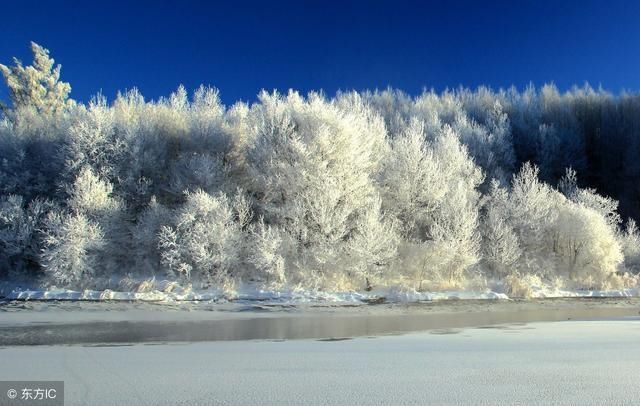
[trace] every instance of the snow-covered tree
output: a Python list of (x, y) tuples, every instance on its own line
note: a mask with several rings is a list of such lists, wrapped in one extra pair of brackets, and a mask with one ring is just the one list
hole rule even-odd
[(445, 126), (438, 137), (430, 143), (425, 140), (424, 127), (421, 122), (414, 120), (404, 133), (393, 140), (392, 149), (381, 173), (381, 184), (384, 210), (397, 219), (405, 241), (405, 247), (401, 248), (401, 256), (406, 263), (404, 267), (421, 288), (423, 281), (428, 280), (432, 283), (454, 285), (462, 283), (464, 272), (478, 260), (479, 240), (478, 229), (478, 204), (479, 194), (476, 189), (483, 181), (482, 171), (471, 160), (466, 149), (459, 141), (457, 136), (450, 127)]
[(269, 285), (278, 287), (286, 283), (286, 259), (288, 255), (287, 251), (291, 243), (290, 238), (277, 227), (270, 226), (265, 224), (262, 218), (252, 228), (249, 241), (250, 240), (249, 253), (247, 261), (255, 270), (254, 279), (263, 279)]
[(365, 289), (371, 289), (374, 284), (383, 284), (385, 280), (385, 271), (388, 270), (397, 256), (397, 247), (399, 243), (399, 234), (397, 228), (397, 222), (390, 218), (385, 217), (381, 209), (381, 199), (375, 198), (362, 216), (358, 217), (353, 237), (349, 240), (346, 251), (349, 256), (347, 268), (365, 282)]
[[(496, 247), (501, 247), (499, 237), (503, 238), (510, 248), (507, 252), (520, 252), (518, 262), (510, 261), (518, 273), (539, 276), (549, 279), (556, 277), (563, 278), (581, 287), (594, 288), (606, 287), (611, 276), (617, 271), (622, 259), (621, 248), (617, 238), (617, 223), (610, 220), (615, 213), (602, 209), (602, 205), (595, 205), (595, 209), (578, 198), (569, 199), (539, 180), (537, 167), (525, 164), (518, 175), (514, 177), (510, 194), (494, 189), (489, 200), (486, 219), (484, 224), (485, 244), (485, 260), (491, 265), (491, 260), (495, 257)], [(571, 192), (572, 196), (579, 196), (579, 189), (572, 184), (575, 174), (568, 170), (567, 177), (560, 183), (563, 189)], [(503, 214), (498, 217), (500, 221), (492, 221), (490, 215), (495, 207)], [(589, 198), (588, 203), (606, 201), (601, 197), (596, 195)], [(518, 241), (513, 241), (512, 230)]]
[(517, 273), (519, 264), (522, 254), (522, 250), (517, 236), (512, 227), (513, 220), (510, 218), (509, 205), (509, 195), (508, 191), (501, 187), (495, 179), (491, 184), (489, 193), (485, 208), (481, 226), (483, 239), (482, 257), (490, 272), (489, 276), (496, 277), (502, 277), (512, 274)]
[(59, 152), (67, 134), (70, 120), (69, 115), (59, 116), (47, 116), (28, 109), (24, 109), (0, 120), (0, 193), (22, 195), (27, 202), (37, 197), (48, 199), (55, 199), (60, 198), (58, 184), (65, 164), (63, 156)]
[(486, 174), (488, 180), (495, 179), (506, 185), (514, 169), (515, 159), (511, 137), (511, 131), (507, 115), (503, 111), (500, 101), (496, 101), (487, 113), (486, 122), (482, 124), (471, 118), (461, 109), (452, 125), (454, 131), (460, 135), (461, 142), (468, 147), (469, 153)]
[[(155, 275), (161, 271), (162, 266), (161, 261), (161, 257), (165, 251), (159, 247), (159, 236), (163, 226), (169, 226), (171, 219), (171, 210), (157, 202), (156, 198), (152, 197), (148, 206), (139, 215), (136, 223), (132, 230), (132, 236), (134, 263), (134, 270), (141, 275)], [(174, 269), (172, 260), (168, 257), (168, 270)], [(171, 235), (166, 235), (168, 243), (171, 239)], [(165, 232), (171, 233), (171, 229), (166, 229)], [(175, 247), (165, 247), (171, 249)]]
[(159, 233), (159, 246), (161, 250), (161, 264), (169, 275), (179, 275), (187, 278), (196, 277), (203, 280), (224, 283), (233, 279), (242, 269), (242, 254), (245, 240), (244, 229), (248, 223), (246, 203), (242, 198), (230, 199), (224, 194), (212, 196), (203, 191), (188, 194), (185, 204), (175, 210), (171, 225), (161, 226)]
[(13, 108), (17, 110), (24, 108), (32, 108), (40, 114), (55, 114), (71, 107), (75, 103), (68, 97), (72, 87), (68, 83), (60, 81), (61, 65), (54, 66), (55, 62), (49, 55), (49, 51), (32, 41), (31, 48), (33, 55), (33, 64), (25, 67), (19, 60), (14, 58), (15, 66), (11, 67), (0, 64), (0, 71), (3, 75), (10, 93)]
[(511, 187), (508, 209), (508, 215), (511, 220), (511, 226), (518, 238), (522, 251), (520, 267), (524, 273), (530, 273), (542, 275), (553, 271), (553, 257), (549, 255), (550, 246), (549, 239), (550, 226), (556, 221), (558, 200), (562, 197), (559, 193), (554, 191), (551, 187), (539, 180), (539, 169), (529, 163), (525, 163), (518, 174), (514, 176)]
[(606, 288), (610, 277), (615, 274), (623, 260), (621, 247), (615, 236), (614, 231), (606, 221), (605, 217), (595, 210), (580, 204), (565, 204), (560, 207), (557, 221), (554, 227), (557, 240), (555, 251), (560, 258), (564, 267), (568, 272), (569, 279), (577, 283), (580, 287), (592, 289)]
[(628, 219), (624, 232), (622, 235), (621, 242), (626, 269), (636, 274), (640, 272), (640, 233), (635, 221), (632, 219)]
[(99, 255), (103, 247), (103, 233), (99, 225), (92, 221), (82, 214), (64, 214), (52, 212), (47, 217), (45, 223), (46, 228), (43, 251), (41, 255), (41, 259), (47, 280), (59, 286), (79, 287), (90, 286), (92, 282), (91, 278), (97, 273), (100, 266)]
[(96, 175), (112, 182), (118, 181), (118, 169), (124, 162), (125, 146), (122, 139), (117, 136), (114, 125), (114, 110), (108, 105), (105, 96), (99, 95), (90, 101), (86, 109), (79, 110), (68, 128), (66, 141), (61, 147), (60, 155), (65, 159), (64, 177), (67, 182), (71, 183), (83, 168), (89, 167)]
[(48, 212), (54, 210), (54, 203), (36, 198), (26, 206), (23, 197), (14, 195), (9, 195), (0, 198), (0, 275), (15, 277), (24, 277), (37, 275), (40, 252), (42, 245), (42, 232), (43, 224)]
[(249, 118), (255, 131), (254, 140), (247, 150), (247, 189), (256, 197), (258, 213), (263, 216), (266, 224), (277, 226), (291, 237), (296, 246), (288, 264), (299, 272), (301, 277), (315, 273), (320, 280), (343, 280), (347, 269), (341, 262), (354, 257), (346, 251), (353, 246), (348, 243), (360, 233), (359, 227), (364, 223), (360, 219), (373, 209), (371, 203), (376, 196), (374, 177), (385, 151), (385, 129), (382, 120), (356, 96), (338, 106), (327, 101), (320, 95), (312, 94), (306, 99), (293, 92), (285, 97), (275, 94), (261, 93), (260, 104), (253, 106)]
[(101, 179), (94, 174), (90, 167), (84, 167), (80, 171), (73, 184), (69, 189), (67, 193), (69, 194), (68, 205), (71, 210), (75, 212), (84, 214), (96, 220), (111, 216), (122, 209), (122, 203), (113, 197), (113, 188), (111, 184)]
[(69, 99), (70, 86), (60, 80), (60, 71), (46, 49), (32, 43), (33, 65), (0, 66), (13, 103), (0, 114), (0, 276), (39, 277), (59, 286), (84, 287), (101, 280), (165, 275), (229, 286), (236, 281), (262, 284), (275, 288), (365, 289), (396, 284), (419, 289), (458, 288), (485, 279), (512, 292), (532, 293), (532, 284), (563, 283), (571, 287), (598, 288), (626, 285), (638, 279), (623, 272), (640, 270), (640, 238), (633, 219), (621, 230), (621, 219), (640, 217), (640, 162), (640, 96), (631, 92), (615, 96), (587, 85), (561, 93), (554, 85), (495, 91), (489, 88), (426, 91), (414, 97), (395, 89), (370, 92), (340, 92), (336, 95), (261, 92), (256, 102), (223, 106), (216, 88), (201, 87), (191, 96), (183, 86), (159, 100), (147, 100), (134, 88), (109, 102), (101, 94), (85, 105)]
[(72, 214), (83, 216), (100, 227), (102, 234), (102, 249), (98, 251), (102, 275), (109, 275), (131, 265), (129, 251), (131, 247), (131, 239), (124, 205), (122, 201), (113, 196), (113, 188), (111, 184), (95, 175), (89, 167), (83, 167), (73, 183), (67, 190), (69, 197), (66, 203)]

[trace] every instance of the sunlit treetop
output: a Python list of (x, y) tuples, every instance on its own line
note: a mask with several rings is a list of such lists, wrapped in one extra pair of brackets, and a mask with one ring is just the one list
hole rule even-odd
[(36, 43), (31, 41), (31, 48), (33, 56), (33, 64), (25, 67), (20, 60), (14, 57), (14, 66), (9, 67), (0, 63), (0, 69), (5, 79), (9, 91), (13, 109), (34, 108), (40, 114), (54, 114), (64, 111), (75, 104), (69, 97), (72, 88), (69, 83), (60, 81), (61, 65), (55, 65), (55, 60), (49, 56), (49, 51)]

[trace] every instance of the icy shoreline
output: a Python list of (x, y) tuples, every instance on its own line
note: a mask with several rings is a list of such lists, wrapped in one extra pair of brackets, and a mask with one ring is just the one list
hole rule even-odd
[[(48, 290), (27, 287), (4, 285), (0, 286), (0, 300), (18, 300), (117, 301), (167, 302), (198, 301), (222, 302), (235, 301), (252, 301), (283, 304), (324, 303), (404, 303), (446, 300), (507, 300), (511, 298), (506, 294), (488, 289), (482, 290), (454, 290), (434, 292), (420, 292), (412, 290), (393, 288), (381, 288), (366, 292), (362, 291), (330, 292), (285, 289), (281, 290), (270, 290), (248, 285), (242, 286), (232, 292), (227, 292), (213, 288), (199, 290), (172, 285), (165, 281), (164, 286), (172, 286), (163, 290), (163, 283), (159, 284), (161, 289), (153, 288), (143, 291), (87, 290), (52, 289)], [(640, 296), (640, 288), (633, 288), (617, 290), (564, 290), (545, 287), (536, 287), (528, 299), (557, 298), (616, 298)]]
[(300, 304), (247, 301), (210, 302), (202, 301), (160, 302), (128, 301), (61, 301), (17, 300), (0, 302), (0, 345), (40, 345), (102, 343), (172, 342), (244, 340), (269, 340), (377, 336), (432, 330), (445, 330), (505, 324), (571, 320), (598, 320), (637, 317), (640, 309), (640, 298), (597, 298), (592, 297), (519, 300), (443, 300), (378, 304), (335, 302), (308, 302)]

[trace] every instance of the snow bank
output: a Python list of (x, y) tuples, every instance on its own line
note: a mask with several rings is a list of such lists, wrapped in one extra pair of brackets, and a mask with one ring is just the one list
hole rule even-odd
[(210, 287), (201, 289), (193, 288), (191, 284), (184, 286), (169, 280), (141, 280), (129, 284), (129, 289), (76, 290), (52, 288), (45, 289), (27, 284), (18, 285), (7, 282), (0, 285), (0, 298), (11, 300), (59, 300), (82, 301), (134, 301), (167, 302), (185, 301), (236, 302), (260, 302), (284, 304), (297, 304), (321, 302), (353, 304), (413, 302), (456, 299), (508, 299), (507, 295), (486, 289), (482, 290), (427, 292), (423, 292), (395, 287), (378, 288), (368, 292), (362, 291), (342, 291), (330, 292), (288, 288), (280, 289), (267, 289), (257, 284), (241, 284), (232, 292)]
[(78, 291), (63, 289), (42, 290), (17, 287), (0, 293), (0, 298), (12, 300), (61, 300), (84, 301), (104, 301), (108, 300), (123, 301), (146, 301), (161, 302), (184, 301), (254, 301), (280, 303), (304, 303), (321, 302), (354, 303), (412, 302), (455, 299), (508, 299), (507, 295), (490, 291), (475, 292), (471, 291), (424, 292), (395, 290), (391, 289), (368, 292), (319, 292), (299, 290), (270, 290), (248, 287), (241, 288), (234, 292), (230, 293), (215, 289), (207, 290), (186, 290), (167, 292), (159, 290), (154, 290), (147, 292), (127, 292), (108, 290), (90, 290)]
[(557, 289), (541, 286), (541, 287), (532, 287), (532, 298), (569, 298), (574, 297), (578, 298), (583, 297), (634, 297), (640, 296), (640, 288), (631, 288), (616, 290), (569, 290)]
[[(403, 303), (445, 300), (506, 300), (510, 297), (498, 286), (493, 289), (463, 290), (454, 290), (434, 292), (424, 292), (394, 287), (378, 288), (368, 292), (360, 291), (327, 292), (296, 289), (285, 289), (275, 290), (249, 284), (240, 285), (235, 291), (230, 292), (215, 288), (195, 289), (190, 286), (183, 287), (171, 281), (162, 280), (142, 283), (135, 289), (121, 291), (112, 289), (94, 290), (44, 289), (26, 285), (18, 286), (6, 283), (0, 286), (0, 298), (10, 300), (58, 300), (81, 301), (137, 301), (160, 302), (198, 301), (221, 302), (250, 302), (257, 301), (265, 303), (296, 304), (322, 302), (351, 304), (376, 303)], [(531, 298), (570, 298), (593, 297), (640, 297), (640, 288), (632, 288), (617, 290), (565, 290), (542, 285), (532, 287)], [(146, 283), (145, 289), (140, 288)]]

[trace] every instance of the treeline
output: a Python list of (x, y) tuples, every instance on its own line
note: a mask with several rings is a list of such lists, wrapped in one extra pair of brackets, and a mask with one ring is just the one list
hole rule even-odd
[(400, 91), (344, 92), (330, 98), (318, 93), (260, 93), (257, 102), (222, 106), (216, 89), (201, 87), (190, 97), (182, 86), (168, 98), (148, 102), (135, 90), (119, 95), (111, 105), (100, 95), (85, 105), (69, 99), (70, 86), (60, 80), (60, 71), (46, 50), (33, 43), (33, 65), (0, 66), (11, 95), (11, 106), (5, 106), (0, 126), (0, 274), (5, 280), (27, 279), (58, 287), (107, 288), (122, 278), (167, 277), (231, 288), (238, 282), (258, 283), (270, 288), (295, 287), (330, 290), (367, 289), (386, 284), (429, 290), (496, 284), (514, 294), (525, 292), (531, 284), (545, 283), (572, 288), (604, 289), (637, 285), (640, 268), (640, 235), (632, 218), (638, 215), (640, 164), (635, 157), (640, 150), (640, 96), (633, 94), (613, 95), (586, 87), (561, 94), (552, 86), (495, 92), (485, 88), (408, 96)]

